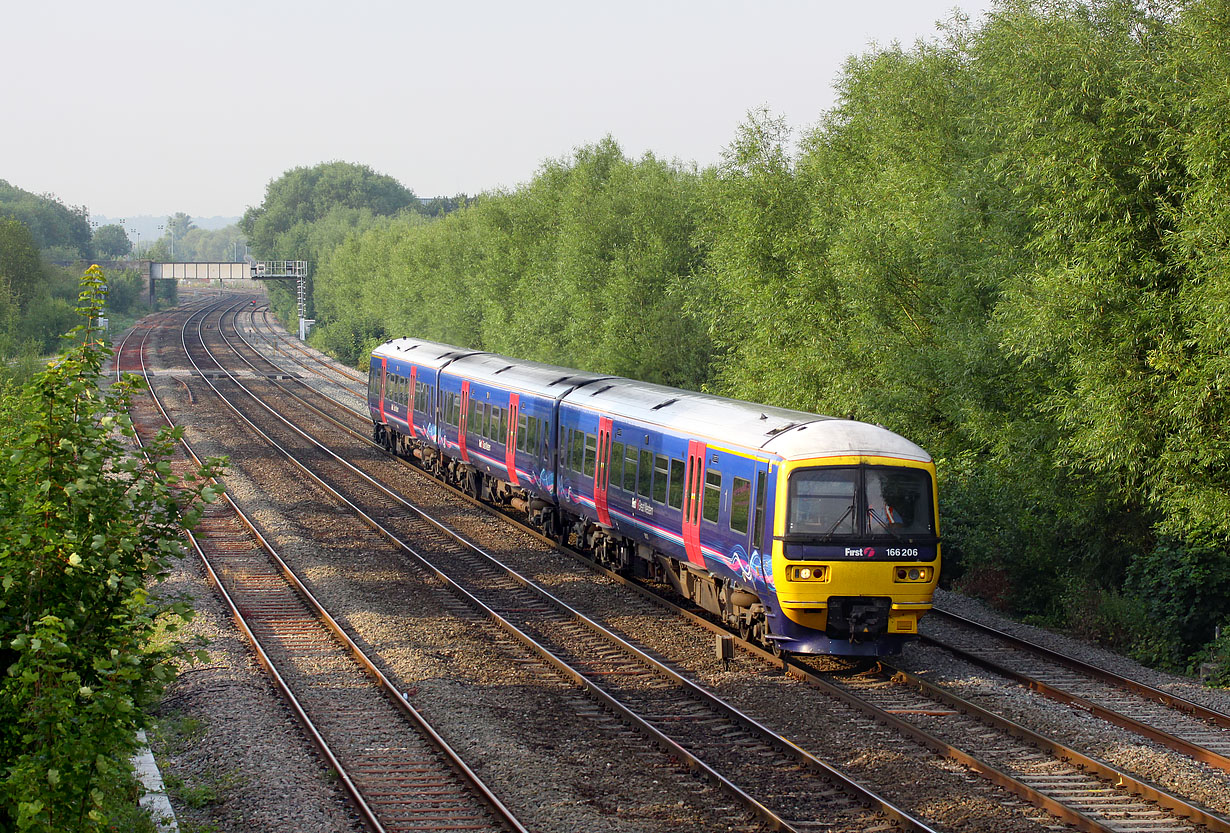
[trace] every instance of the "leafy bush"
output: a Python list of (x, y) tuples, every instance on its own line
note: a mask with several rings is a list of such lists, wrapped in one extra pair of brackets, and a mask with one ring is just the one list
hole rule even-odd
[(1140, 600), (1144, 636), (1133, 645), (1131, 653), (1146, 663), (1181, 671), (1194, 661), (1201, 649), (1213, 640), (1216, 625), (1225, 620), (1230, 592), (1230, 554), (1225, 547), (1212, 544), (1191, 544), (1173, 540), (1163, 540), (1151, 551), (1136, 557), (1128, 568), (1125, 592)]
[(130, 780), (127, 762), (144, 719), (142, 712), (173, 674), (169, 662), (184, 650), (162, 637), (190, 612), (181, 602), (153, 600), (148, 583), (165, 574), (170, 557), (181, 553), (183, 529), (197, 522), (200, 502), (215, 499), (215, 489), (204, 480), (218, 472), (221, 461), (210, 461), (200, 472), (179, 477), (167, 461), (179, 431), (162, 430), (142, 457), (131, 453), (123, 442), (134, 433), (125, 409), (139, 381), (119, 382), (104, 393), (97, 386), (106, 351), (90, 326), (101, 310), (103, 273), (94, 266), (82, 278), (78, 313), (85, 322), (72, 332), (78, 343), (0, 405), (0, 671), (0, 829), (28, 831), (96, 831), (106, 829), (106, 797), (117, 781)]

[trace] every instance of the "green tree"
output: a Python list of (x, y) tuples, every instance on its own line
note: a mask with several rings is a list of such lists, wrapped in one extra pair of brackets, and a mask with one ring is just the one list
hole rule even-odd
[(0, 216), (12, 216), (28, 227), (39, 248), (43, 250), (53, 250), (65, 258), (87, 258), (92, 255), (91, 244), (92, 235), (88, 220), (88, 213), (84, 207), (68, 207), (52, 194), (36, 195), (13, 186), (0, 179)]
[(0, 217), (0, 281), (6, 285), (16, 306), (22, 310), (39, 291), (45, 279), (45, 275), (36, 241), (28, 226), (16, 219)]
[(96, 228), (93, 235), (93, 248), (100, 257), (116, 259), (128, 255), (132, 250), (132, 243), (122, 226), (115, 224), (108, 224)]
[[(307, 168), (292, 169), (269, 183), (262, 205), (247, 210), (238, 225), (252, 247), (263, 259), (305, 259), (309, 254), (299, 247), (308, 233), (302, 228), (326, 217), (337, 208), (368, 212), (377, 216), (394, 215), (409, 209), (417, 212), (421, 206), (414, 193), (391, 177), (377, 173), (367, 166), (341, 162), (330, 162)], [(318, 258), (323, 252), (311, 252), (312, 258)]]

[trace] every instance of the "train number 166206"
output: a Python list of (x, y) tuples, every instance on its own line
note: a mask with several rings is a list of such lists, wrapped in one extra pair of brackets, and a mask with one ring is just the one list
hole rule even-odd
[(915, 548), (888, 548), (886, 552), (889, 558), (914, 559), (919, 558), (919, 550)]

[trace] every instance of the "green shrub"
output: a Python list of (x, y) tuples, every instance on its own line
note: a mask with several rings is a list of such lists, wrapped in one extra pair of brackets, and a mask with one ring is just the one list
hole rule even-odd
[(1132, 654), (1143, 662), (1177, 671), (1185, 670), (1198, 652), (1214, 639), (1216, 625), (1225, 620), (1230, 592), (1230, 554), (1225, 547), (1214, 544), (1191, 544), (1169, 539), (1161, 541), (1150, 551), (1135, 557), (1128, 569), (1124, 592), (1140, 600), (1143, 636), (1132, 646)]
[(165, 574), (169, 559), (182, 551), (182, 532), (199, 518), (199, 501), (214, 500), (216, 488), (205, 481), (219, 470), (220, 461), (210, 461), (201, 472), (179, 477), (167, 461), (180, 431), (162, 430), (141, 456), (131, 453), (123, 441), (134, 433), (126, 408), (139, 380), (118, 383), (105, 392), (97, 387), (106, 350), (90, 326), (101, 310), (103, 273), (93, 266), (82, 279), (78, 313), (85, 322), (71, 333), (78, 344), (0, 403), (0, 787), (0, 829), (27, 831), (99, 831), (107, 828), (107, 798), (115, 784), (131, 780), (127, 761), (135, 746), (135, 731), (146, 723), (142, 712), (172, 676), (171, 660), (186, 650), (162, 636), (190, 613), (181, 601), (152, 599), (148, 584)]

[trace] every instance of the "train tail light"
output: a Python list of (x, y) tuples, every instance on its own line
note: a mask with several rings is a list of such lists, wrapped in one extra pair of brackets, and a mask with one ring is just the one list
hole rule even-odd
[(905, 566), (897, 566), (895, 569), (895, 581), (901, 583), (920, 583), (929, 582), (932, 576), (933, 568), (928, 566), (909, 567)]

